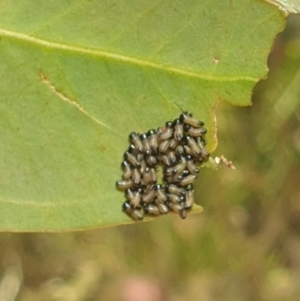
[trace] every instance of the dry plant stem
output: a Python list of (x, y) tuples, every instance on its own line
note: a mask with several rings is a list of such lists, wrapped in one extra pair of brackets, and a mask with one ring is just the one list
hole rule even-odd
[(211, 164), (213, 168), (218, 169), (222, 166), (225, 166), (229, 168), (234, 170), (235, 168), (232, 161), (227, 160), (222, 154), (220, 157), (214, 157), (216, 158), (210, 157), (209, 160), (210, 166)]

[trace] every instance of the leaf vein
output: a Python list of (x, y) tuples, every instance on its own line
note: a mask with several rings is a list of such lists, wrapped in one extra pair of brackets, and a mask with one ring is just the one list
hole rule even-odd
[(50, 80), (41, 72), (40, 75), (40, 77), (43, 83), (56, 95), (62, 100), (77, 108), (80, 112), (87, 116), (95, 122), (100, 125), (105, 127), (110, 128), (109, 126), (102, 122), (98, 120), (98, 119), (91, 115), (81, 107), (78, 103), (73, 100), (69, 98), (61, 92), (56, 89), (56, 88)]
[(99, 50), (90, 48), (81, 47), (52, 42), (30, 36), (24, 34), (3, 29), (0, 29), (0, 35), (1, 36), (17, 39), (52, 49), (57, 49), (67, 51), (75, 52), (83, 54), (96, 56), (123, 62), (128, 63), (139, 66), (147, 67), (159, 70), (170, 73), (182, 75), (188, 77), (197, 78), (203, 80), (210, 80), (220, 82), (226, 82), (245, 81), (256, 82), (260, 79), (254, 77), (246, 76), (220, 76), (205, 74), (201, 74), (196, 72), (192, 70), (180, 69), (182, 68), (168, 66), (132, 57), (106, 51)]

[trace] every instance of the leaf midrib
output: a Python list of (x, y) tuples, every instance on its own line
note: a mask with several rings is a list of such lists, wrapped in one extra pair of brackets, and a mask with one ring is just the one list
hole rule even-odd
[(220, 82), (248, 81), (252, 82), (256, 82), (260, 79), (254, 77), (242, 76), (219, 76), (204, 74), (197, 73), (192, 71), (160, 64), (154, 63), (150, 61), (143, 60), (115, 53), (100, 50), (89, 48), (69, 45), (53, 42), (33, 37), (25, 34), (4, 29), (0, 29), (0, 36), (7, 37), (46, 47), (51, 49), (55, 49), (78, 53), (86, 55), (90, 55), (110, 59), (117, 61), (121, 61), (126, 63), (139, 66), (148, 67), (166, 72), (177, 74), (185, 76), (204, 80), (208, 80)]

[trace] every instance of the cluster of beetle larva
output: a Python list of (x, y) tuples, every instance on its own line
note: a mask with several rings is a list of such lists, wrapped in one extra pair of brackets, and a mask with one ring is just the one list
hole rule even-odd
[[(197, 177), (200, 171), (197, 166), (208, 160), (210, 155), (205, 148), (206, 141), (204, 137), (207, 131), (204, 127), (203, 122), (193, 118), (191, 114), (185, 112), (172, 122), (166, 122), (165, 126), (154, 130), (150, 130), (146, 133), (140, 134), (134, 132), (129, 135), (130, 146), (124, 154), (124, 160), (121, 165), (123, 172), (122, 180), (115, 183), (118, 189), (125, 190), (126, 201), (123, 203), (122, 210), (135, 220), (142, 220), (144, 214), (155, 216), (168, 213), (169, 211), (178, 212), (181, 218), (186, 218), (187, 211), (191, 209), (194, 202), (194, 189), (193, 184)], [(166, 185), (157, 184), (157, 172), (156, 168), (159, 163), (163, 166), (163, 179)]]

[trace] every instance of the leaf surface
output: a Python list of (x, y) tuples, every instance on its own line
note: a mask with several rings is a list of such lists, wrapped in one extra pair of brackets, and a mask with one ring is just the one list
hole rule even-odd
[(274, 5), (260, 0), (156, 1), (137, 0), (129, 1), (42, 1), (32, 0), (16, 1), (0, 0), (0, 178), (0, 228), (4, 231), (54, 231), (82, 229), (131, 222), (120, 210), (124, 195), (115, 189), (115, 181), (121, 178), (120, 165), (123, 153), (128, 146), (127, 136), (131, 131), (142, 132), (161, 126), (168, 120), (174, 120), (180, 113), (181, 109), (193, 112), (195, 117), (204, 121), (208, 130), (208, 150), (213, 151), (216, 146), (216, 129), (214, 115), (217, 102), (222, 99), (236, 105), (249, 106), (253, 87), (258, 80), (265, 77), (267, 73), (266, 63), (275, 35), (283, 29), (286, 15)]

